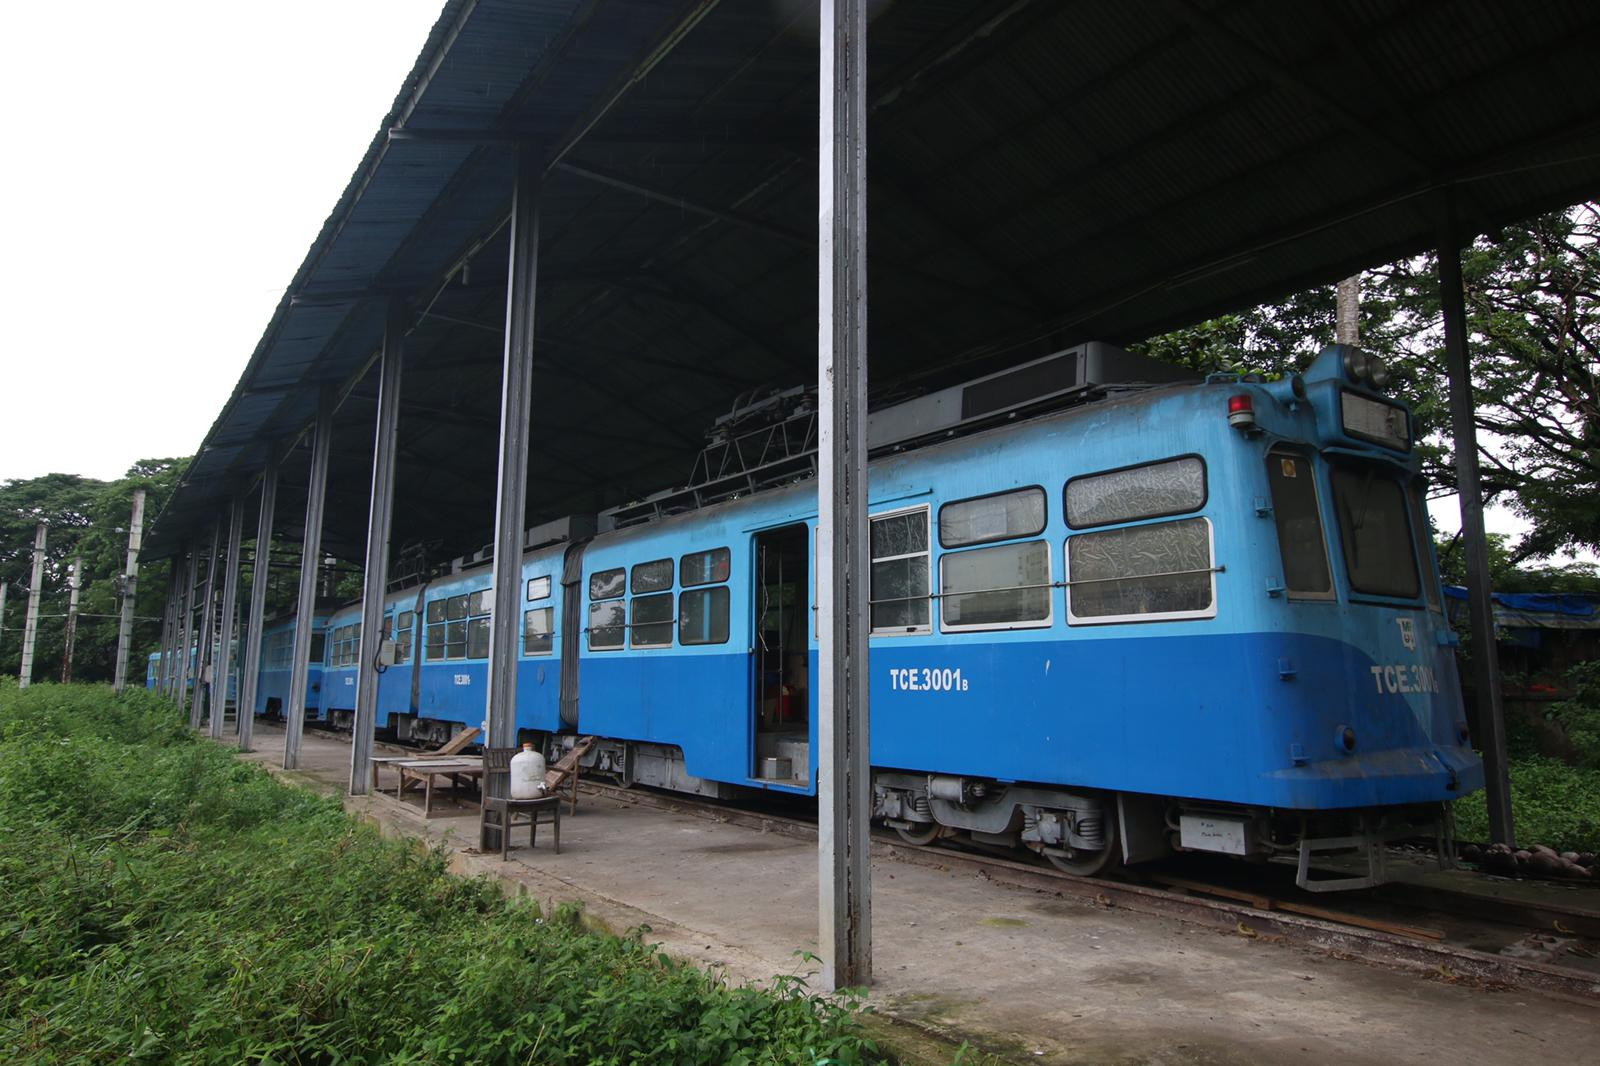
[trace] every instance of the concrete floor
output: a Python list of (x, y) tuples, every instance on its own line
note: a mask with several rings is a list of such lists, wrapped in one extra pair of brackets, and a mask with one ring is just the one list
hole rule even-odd
[[(870, 999), (879, 1010), (1010, 1061), (1054, 1063), (1240, 1064), (1337, 1061), (1343, 1064), (1435, 1063), (1600, 1062), (1600, 1008), (1529, 993), (1490, 992), (1346, 961), (1303, 949), (990, 883), (970, 874), (901, 863), (885, 856), (873, 861), (875, 980)], [(466, 853), (476, 845), (476, 807), (420, 818), (420, 805), (381, 796), (346, 801), (392, 832), (425, 837), (455, 848), (460, 869), (504, 876), (543, 901), (582, 900), (587, 913), (618, 931), (642, 926), (671, 953), (747, 981), (809, 970), (796, 951), (815, 951), (817, 878), (814, 846), (803, 840), (587, 795), (563, 822), (563, 854), (556, 856), (542, 827), (539, 848), (513, 850), (511, 862)], [(351, 747), (338, 738), (308, 731), (303, 742), (301, 777), (310, 784), (343, 790)], [(256, 761), (281, 766), (282, 731), (258, 725)]]

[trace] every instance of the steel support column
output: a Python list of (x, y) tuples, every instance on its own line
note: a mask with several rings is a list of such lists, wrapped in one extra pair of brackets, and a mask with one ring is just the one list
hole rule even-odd
[(181, 710), (189, 707), (190, 685), (193, 675), (196, 656), (194, 650), (194, 615), (196, 588), (198, 576), (198, 552), (190, 545), (188, 554), (186, 579), (180, 606), (180, 637), (181, 645), (176, 654), (178, 668), (174, 684), (174, 695)]
[(0, 649), (3, 649), (4, 642), (5, 622), (5, 614), (7, 601), (8, 587), (8, 582), (0, 581)]
[(1468, 348), (1464, 293), (1460, 261), (1461, 242), (1455, 229), (1453, 213), (1447, 210), (1440, 230), (1439, 272), (1455, 457), (1466, 566), (1472, 644), (1471, 657), (1479, 732), (1476, 739), (1483, 754), (1491, 841), (1514, 845), (1514, 826), (1508, 774), (1507, 740), (1492, 608), (1487, 541), (1480, 480), (1473, 389)]
[(116, 662), (114, 668), (114, 691), (121, 694), (126, 685), (136, 603), (138, 572), (146, 491), (141, 488), (135, 490), (132, 502), (126, 563), (120, 582), (121, 599)]
[(261, 480), (258, 522), (255, 534), (251, 596), (244, 634), (243, 663), (237, 701), (236, 719), (239, 750), (250, 752), (253, 738), (253, 717), (258, 694), (258, 682), (262, 647), (265, 605), (269, 589), (269, 566), (280, 455), (278, 448), (274, 444)]
[(353, 724), (349, 786), (350, 795), (364, 795), (370, 790), (370, 765), (376, 724), (379, 677), (378, 662), (384, 634), (384, 605), (388, 578), (404, 332), (407, 322), (404, 303), (394, 299), (388, 307), (379, 366), (379, 384), (368, 530), (363, 577), (363, 601), (355, 712)]
[(43, 522), (37, 522), (32, 554), (31, 577), (29, 586), (19, 673), (19, 688), (26, 688), (31, 684), (34, 656), (47, 537), (47, 525)]
[(220, 634), (218, 639), (216, 659), (212, 672), (209, 695), (211, 714), (208, 733), (211, 738), (220, 740), (223, 734), (227, 697), (233, 662), (233, 645), (235, 637), (238, 574), (245, 500), (237, 497), (232, 503), (230, 517), (220, 614)]
[(311, 621), (315, 612), (324, 502), (331, 441), (333, 415), (337, 404), (337, 391), (332, 385), (325, 385), (320, 392), (314, 430), (312, 458), (305, 514), (305, 523), (294, 635), (290, 693), (286, 708), (286, 723), (283, 768), (297, 769), (304, 722), (308, 689), (308, 664), (312, 634)]
[(870, 775), (868, 760), (868, 619), (866, 419), (867, 370), (866, 157), (866, 0), (822, 0), (820, 36), (818, 342), (819, 419), (818, 616), (819, 644), (819, 944), (825, 990), (868, 984), (871, 976)]
[(190, 713), (190, 728), (198, 730), (207, 710), (214, 659), (213, 637), (215, 629), (216, 589), (216, 578), (220, 563), (221, 533), (222, 522), (220, 516), (213, 522), (210, 546), (207, 557), (204, 602), (201, 612), (201, 621), (196, 640), (195, 681)]
[[(510, 236), (496, 512), (493, 546), (493, 605), (486, 713), (488, 746), (505, 748), (514, 745), (518, 643), (523, 599), (521, 582), (535, 331), (540, 185), (543, 161), (533, 144), (519, 145)], [(504, 787), (504, 777), (495, 781), (497, 789)]]

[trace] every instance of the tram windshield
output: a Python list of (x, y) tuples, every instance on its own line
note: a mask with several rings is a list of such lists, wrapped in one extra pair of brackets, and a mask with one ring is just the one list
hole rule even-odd
[(1335, 510), (1349, 579), (1353, 591), (1375, 595), (1413, 599), (1421, 592), (1406, 494), (1399, 481), (1380, 468), (1339, 465), (1331, 470)]

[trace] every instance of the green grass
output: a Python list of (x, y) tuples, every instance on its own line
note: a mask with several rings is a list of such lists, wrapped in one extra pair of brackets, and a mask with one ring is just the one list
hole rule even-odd
[(800, 980), (779, 979), (773, 988), (738, 987), (664, 956), (640, 939), (584, 932), (568, 910), (545, 916), (531, 903), (503, 900), (490, 884), (450, 876), (442, 855), (383, 838), (345, 815), (338, 803), (289, 786), (191, 736), (171, 707), (140, 690), (115, 698), (103, 687), (44, 685), (21, 691), (0, 685), (0, 1061), (11, 1063), (149, 1062), (400, 1063), (855, 1063), (881, 1059), (850, 1005), (809, 996)]
[[(1543, 844), (1558, 851), (1600, 851), (1600, 771), (1570, 766), (1560, 760), (1536, 755), (1524, 755), (1512, 759), (1509, 769), (1516, 840), (1522, 845)], [(1454, 803), (1457, 837), (1462, 840), (1482, 842), (1490, 839), (1485, 793), (1480, 791)]]

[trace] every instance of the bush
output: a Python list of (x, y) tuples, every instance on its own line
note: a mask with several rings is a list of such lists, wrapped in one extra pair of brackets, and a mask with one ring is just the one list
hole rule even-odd
[(0, 1058), (15, 1063), (112, 1062), (666, 1062), (863, 1062), (879, 1056), (859, 1029), (852, 1008), (812, 997), (798, 979), (780, 979), (772, 991), (736, 986), (664, 956), (638, 938), (585, 933), (566, 911), (545, 917), (533, 904), (503, 901), (490, 883), (452, 877), (442, 854), (391, 841), (346, 816), (337, 802), (286, 786), (215, 745), (197, 742), (172, 707), (145, 691), (49, 685), (0, 691)]
[[(1558, 850), (1600, 851), (1600, 771), (1572, 767), (1557, 759), (1534, 755), (1512, 760), (1509, 771), (1516, 839), (1524, 845), (1540, 843)], [(1486, 796), (1482, 791), (1454, 803), (1457, 838), (1467, 841), (1487, 841), (1489, 837)]]
[(1573, 691), (1569, 698), (1552, 704), (1547, 714), (1548, 719), (1559, 724), (1571, 747), (1575, 765), (1586, 769), (1600, 771), (1600, 660), (1576, 664), (1567, 672), (1567, 680)]

